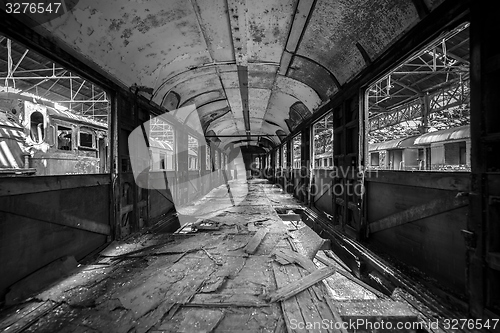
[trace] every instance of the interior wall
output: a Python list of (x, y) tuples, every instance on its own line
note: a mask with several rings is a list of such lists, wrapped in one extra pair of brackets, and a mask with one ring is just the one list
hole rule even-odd
[(445, 198), (454, 199), (461, 190), (467, 190), (470, 182), (469, 173), (439, 173), (379, 171), (367, 179), (367, 218), (369, 224), (398, 213), (410, 210), (416, 216), (412, 221), (370, 234), (368, 240), (371, 245), (406, 264), (416, 268), (426, 275), (434, 279), (444, 287), (462, 295), (466, 293), (466, 249), (464, 239), (461, 232), (467, 225), (467, 206), (452, 208), (442, 207), (442, 212), (426, 217), (426, 209), (422, 206)]
[(0, 299), (4, 297), (9, 286), (53, 261), (64, 256), (74, 256), (76, 260), (80, 260), (106, 242), (111, 234), (110, 219), (110, 175), (72, 175), (70, 176), (49, 176), (3, 181), (0, 196), (0, 262), (3, 270), (0, 276)]

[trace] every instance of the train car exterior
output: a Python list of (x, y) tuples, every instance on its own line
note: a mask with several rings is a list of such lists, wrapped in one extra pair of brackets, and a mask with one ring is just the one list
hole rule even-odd
[(369, 145), (369, 159), (368, 164), (370, 168), (382, 170), (409, 170), (460, 171), (470, 171), (470, 129), (468, 125), (454, 128), (427, 133), (418, 136), (414, 136), (376, 143)]
[(24, 174), (49, 175), (80, 174), (88, 174), (105, 173), (108, 169), (107, 163), (108, 147), (107, 124), (90, 119), (67, 111), (54, 108), (52, 103), (37, 101), (30, 97), (22, 95), (9, 93), (3, 93), (0, 97), (0, 126), (2, 130), (0, 136), (2, 158), (0, 160), (0, 167), (3, 175)]

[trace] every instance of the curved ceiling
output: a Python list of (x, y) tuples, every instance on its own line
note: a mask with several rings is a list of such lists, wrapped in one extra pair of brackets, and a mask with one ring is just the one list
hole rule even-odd
[[(290, 134), (289, 124), (313, 114), (323, 102), (328, 100), (409, 29), (419, 22), (422, 5), (427, 13), (441, 4), (441, 0), (219, 0), (80, 0), (74, 9), (63, 16), (38, 27), (40, 33), (51, 36), (59, 43), (80, 53), (127, 86), (138, 85), (153, 89), (152, 100), (168, 109), (194, 104), (198, 111), (185, 116), (187, 124), (196, 114), (199, 118), (204, 132), (214, 133), (220, 137), (222, 148), (244, 141), (247, 145), (256, 145), (265, 134), (274, 145), (280, 142), (275, 132)], [(291, 119), (290, 109), (301, 104), (301, 118)]]

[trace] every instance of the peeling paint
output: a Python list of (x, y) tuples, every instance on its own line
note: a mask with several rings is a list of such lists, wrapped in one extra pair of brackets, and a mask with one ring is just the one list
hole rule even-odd
[[(236, 64), (248, 66), (249, 111), (251, 131), (274, 134), (278, 128), (265, 123), (264, 119), (270, 120), (287, 132), (286, 120), (291, 104), (301, 102), (313, 113), (319, 105), (339, 91), (328, 71), (343, 85), (367, 66), (355, 44), (359, 41), (373, 61), (406, 31), (420, 20), (412, 1), (390, 0), (361, 1), (357, 0), (317, 0), (300, 44), (296, 48), (312, 2), (303, 0), (162, 0), (80, 0), (73, 11), (42, 25), (52, 36), (93, 62), (117, 80), (128, 86), (135, 83), (155, 89), (154, 101), (160, 104), (164, 95), (171, 91), (178, 93), (182, 102), (188, 101), (198, 105), (224, 98), (231, 111), (221, 115), (222, 109), (201, 112), (212, 127), (227, 134), (245, 132), (243, 109)], [(277, 74), (278, 66), (284, 55), (287, 39), (292, 52), (298, 51), (292, 62), (282, 61), (280, 73), (289, 77)], [(423, 0), (432, 11), (444, 0)]]

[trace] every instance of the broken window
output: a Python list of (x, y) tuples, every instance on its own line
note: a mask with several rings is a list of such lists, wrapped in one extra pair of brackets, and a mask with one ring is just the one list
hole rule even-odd
[(287, 147), (287, 143), (285, 143), (282, 147), (282, 154), (283, 158), (282, 159), (282, 168), (285, 169), (287, 168), (287, 152), (288, 154)]
[(207, 142), (206, 149), (206, 170), (212, 170), (211, 154), (211, 150), (209, 145)]
[(198, 162), (198, 154), (199, 148), (197, 139), (189, 135), (188, 136), (188, 166), (189, 170), (197, 170), (199, 169)]
[(301, 167), (301, 134), (299, 134), (293, 138), (292, 143), (293, 151), (292, 155), (293, 161), (293, 169), (300, 169)]
[[(25, 151), (29, 149), (32, 153), (28, 162), (36, 176), (75, 174), (93, 174), (109, 172), (109, 160), (108, 119), (110, 112), (110, 106), (106, 91), (94, 84), (87, 78), (80, 75), (6, 36), (0, 36), (0, 72), (15, 74), (0, 84), (0, 91), (8, 92), (0, 103), (8, 118), (24, 127), (25, 132), (21, 134), (24, 138), (22, 145), (27, 145), (13, 156), (24, 160)], [(6, 138), (4, 134), (0, 133), (0, 142)], [(80, 126), (87, 127), (85, 131), (78, 130)], [(73, 154), (71, 158), (61, 152)], [(15, 171), (16, 175), (24, 173)]]
[(161, 170), (165, 170), (166, 168), (166, 154), (164, 154), (160, 153), (159, 164), (159, 169)]
[(368, 149), (367, 159), (376, 154), (380, 155), (379, 164), (367, 163), (368, 167), (380, 169), (397, 170), (458, 171), (470, 171), (470, 126), (469, 29), (469, 23), (464, 23), (424, 47), (390, 71), (383, 77), (369, 86), (366, 92), (366, 111), (368, 115), (367, 133)]
[(42, 143), (44, 139), (45, 130), (44, 125), (44, 117), (42, 113), (38, 112), (34, 112), (31, 114), (30, 125), (30, 136), (32, 140), (36, 143)]
[(79, 147), (88, 148), (95, 148), (95, 143), (94, 134), (91, 132), (87, 130), (82, 130), (82, 128), (81, 127), (79, 134)]
[(57, 128), (57, 148), (61, 150), (72, 150), (72, 134), (73, 132), (71, 128), (69, 127), (62, 126), (58, 125)]
[(215, 170), (219, 170), (219, 153), (216, 149), (214, 152), (214, 168)]
[(374, 153), (370, 153), (370, 165), (373, 166), (379, 166), (380, 161), (379, 158), (379, 153), (377, 152), (372, 152)]
[(149, 132), (150, 146), (152, 153), (153, 161), (152, 161), (154, 168), (160, 168), (162, 159), (161, 156), (164, 155), (165, 165), (165, 169), (171, 171), (175, 170), (175, 165), (176, 161), (175, 158), (176, 150), (175, 131), (172, 125), (160, 117), (153, 117), (149, 123)]
[(314, 169), (328, 169), (333, 167), (333, 114), (334, 113), (330, 112), (319, 120), (313, 126), (313, 151)]
[(277, 148), (276, 152), (275, 153), (275, 168), (278, 169), (281, 167), (280, 162), (280, 148)]

